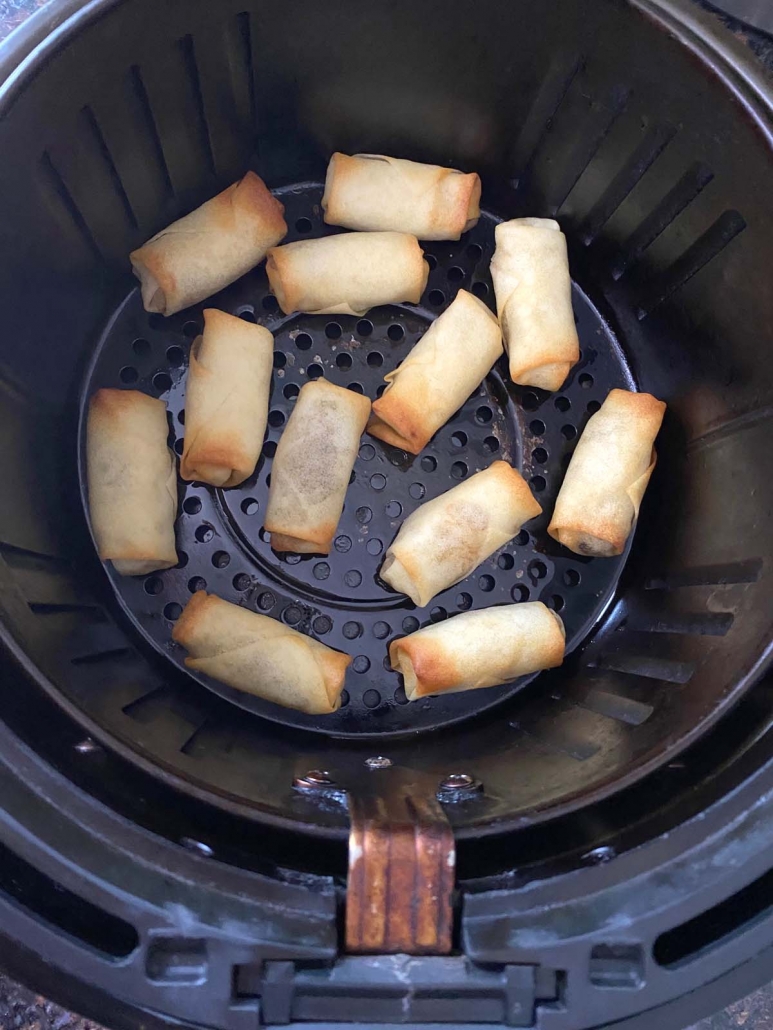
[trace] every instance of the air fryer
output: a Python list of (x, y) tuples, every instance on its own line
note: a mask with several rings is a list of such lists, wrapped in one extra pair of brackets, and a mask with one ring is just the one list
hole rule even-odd
[[(112, 1026), (200, 1025), (237, 1030), (258, 1025), (373, 1023), (500, 1024), (558, 1030), (686, 1024), (773, 974), (771, 652), (773, 612), (773, 351), (772, 89), (752, 54), (688, 0), (556, 0), (552, 3), (221, 0), (56, 0), (13, 36), (2, 54), (0, 195), (4, 306), (0, 354), (0, 660), (0, 962), (15, 976)], [(276, 335), (268, 434), (255, 476), (227, 492), (181, 481), (177, 567), (139, 579), (120, 579), (98, 561), (87, 525), (83, 454), (85, 404), (97, 387), (134, 387), (168, 402), (172, 446), (182, 452), (185, 371), (203, 304), (168, 318), (144, 312), (127, 254), (152, 234), (254, 168), (284, 202), (290, 241), (329, 233), (319, 209), (326, 163), (331, 151), (385, 153), (481, 172), (484, 216), (458, 243), (426, 243), (430, 279), (420, 305), (375, 308), (364, 317), (282, 315), (261, 266), (208, 301)], [(462, 286), (494, 307), (489, 267), (496, 221), (526, 215), (557, 217), (568, 238), (581, 359), (559, 394), (514, 386), (499, 366), (416, 459), (364, 436), (331, 556), (275, 555), (261, 528), (273, 453), (301, 385), (319, 376), (370, 396)], [(279, 708), (188, 673), (170, 631), (196, 588), (267, 614), (354, 656), (340, 712), (317, 718)], [(544, 532), (567, 462), (587, 420), (614, 386), (647, 390), (669, 403), (655, 471), (630, 548), (620, 559), (590, 560), (562, 549)], [(469, 577), (421, 610), (381, 586), (376, 571), (402, 517), (499, 456), (521, 468), (546, 513)], [(565, 619), (569, 654), (563, 667), (513, 685), (409, 703), (386, 657), (389, 640), (461, 611), (525, 599), (543, 600)], [(427, 859), (450, 899), (450, 950), (416, 943), (417, 882), (404, 877)], [(376, 897), (384, 920), (412, 919), (412, 948), (358, 946), (351, 919)], [(371, 848), (366, 877), (347, 883), (351, 836)]]

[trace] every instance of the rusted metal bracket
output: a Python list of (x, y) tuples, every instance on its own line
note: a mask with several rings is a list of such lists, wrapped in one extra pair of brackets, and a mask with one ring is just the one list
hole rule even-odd
[(418, 796), (404, 790), (378, 795), (349, 793), (349, 808), (351, 821), (346, 909), (346, 951), (358, 953), (448, 954), (451, 950), (452, 924), (452, 896), (455, 874), (455, 844), (452, 831), (441, 806), (434, 797)]

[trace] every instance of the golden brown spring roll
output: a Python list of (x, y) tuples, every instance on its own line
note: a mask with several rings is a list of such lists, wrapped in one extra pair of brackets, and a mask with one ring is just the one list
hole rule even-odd
[(204, 314), (204, 332), (194, 342), (191, 351), (185, 398), (186, 432), (180, 470), (183, 479), (201, 481), (217, 487), (234, 487), (253, 474), (261, 450), (267, 420), (273, 359), (273, 335), (266, 329), (215, 309), (205, 309)]
[(212, 295), (242, 276), (261, 261), (269, 248), (278, 243), (288, 232), (283, 215), (284, 207), (269, 191), (262, 179), (250, 171), (240, 180), (192, 212), (171, 224), (130, 255), (134, 273), (140, 280), (144, 310), (169, 316)]
[(394, 541), (388, 549), (379, 575), (393, 588), (408, 595), (417, 606), (424, 607), (437, 594), (465, 578), (496, 550), (519, 533), (523, 523), (539, 515), (542, 510), (519, 472), (499, 459), (486, 469), (415, 510), (403, 523)]
[(573, 454), (558, 496), (548, 532), (563, 545), (576, 553), (598, 557), (608, 557), (621, 554), (637, 518), (641, 502), (656, 461), (656, 454), (653, 444), (661, 425), (666, 405), (650, 394), (613, 389), (599, 410), (589, 420)]
[(326, 223), (361, 231), (395, 230), (412, 234), (423, 240), (458, 240), (462, 232), (474, 227), (480, 216), (481, 181), (477, 173), (466, 174), (454, 169), (379, 155), (334, 153), (329, 161), (322, 204)]
[(460, 290), (452, 304), (434, 322), (399, 367), (384, 376), (388, 386), (381, 398), (375, 400), (368, 433), (417, 455), (438, 429), (445, 423), (479, 385), (503, 351), (501, 331), (498, 321), (485, 304), (465, 290)]
[(512, 381), (554, 392), (560, 388), (572, 367), (579, 359), (579, 342), (575, 325), (571, 300), (571, 286), (565, 237), (556, 221), (542, 218), (519, 218), (497, 225), (495, 232), (496, 249), (491, 264), (491, 272)]
[(343, 508), (347, 486), (370, 410), (370, 402), (366, 397), (318, 379), (303, 386), (278, 445), (271, 469), (271, 481), (264, 527), (271, 533), (271, 545), (274, 550), (325, 554), (329, 552)]
[(353, 659), (273, 619), (228, 602), (199, 590), (189, 601), (173, 629), (172, 638), (189, 652), (184, 664), (192, 670), (209, 676), (234, 688), (283, 706), (312, 714), (329, 714), (338, 708), (346, 670)]
[(457, 692), (508, 683), (521, 676), (562, 665), (565, 646), (565, 631), (560, 617), (539, 601), (494, 607), (462, 613), (450, 619), (427, 627), (390, 643), (389, 654), (392, 667), (403, 675), (406, 696), (411, 701), (433, 694)]
[(133, 390), (101, 389), (90, 400), (87, 427), (87, 462), (90, 517), (100, 559), (111, 560), (118, 574), (133, 576), (171, 567), (177, 563), (174, 526), (177, 509), (177, 484), (175, 456), (166, 444), (169, 430), (164, 402)]
[(270, 286), (284, 312), (300, 311), (313, 314), (341, 313), (360, 316), (374, 306), (402, 302), (418, 303), (427, 281), (429, 270), (416, 237), (407, 233), (391, 232), (358, 233), (354, 232), (296, 242), (273, 248), (268, 253), (267, 270)]

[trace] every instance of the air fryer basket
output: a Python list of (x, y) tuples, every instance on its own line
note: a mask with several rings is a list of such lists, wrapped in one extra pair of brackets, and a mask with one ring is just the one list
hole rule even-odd
[[(0, 794), (0, 898), (15, 899), (0, 935), (0, 960), (41, 972), (31, 957), (2, 941), (21, 941), (75, 981), (118, 998), (113, 1023), (134, 1008), (210, 1025), (349, 1019), (404, 1019), (589, 1027), (666, 1003), (741, 964), (723, 932), (710, 956), (695, 957), (711, 933), (691, 918), (763, 877), (767, 823), (754, 805), (764, 794), (770, 700), (764, 672), (772, 646), (773, 439), (771, 130), (768, 90), (741, 50), (682, 0), (590, 0), (391, 3), (168, 0), (72, 0), (18, 38), (0, 100), (4, 330), (0, 344), (0, 612), (6, 674), (0, 704), (7, 791)], [(273, 331), (276, 344), (268, 433), (256, 475), (234, 491), (180, 483), (179, 566), (143, 579), (121, 579), (99, 564), (88, 530), (82, 469), (84, 403), (98, 386), (132, 386), (167, 400), (177, 453), (184, 433), (184, 373), (203, 305), (167, 319), (144, 313), (126, 255), (152, 234), (253, 167), (284, 200), (291, 240), (326, 233), (319, 206), (326, 161), (332, 150), (382, 152), (481, 172), (485, 217), (458, 243), (426, 244), (432, 271), (420, 305), (373, 309), (366, 318), (282, 316), (260, 267), (211, 302)], [(496, 220), (532, 214), (557, 217), (568, 237), (582, 359), (559, 395), (513, 386), (499, 366), (417, 459), (364, 436), (333, 551), (328, 558), (275, 555), (260, 529), (275, 446), (302, 383), (319, 376), (371, 395), (461, 286), (494, 305), (488, 269)], [(303, 962), (335, 959), (350, 815), (338, 796), (319, 799), (292, 786), (310, 770), (325, 770), (342, 791), (409, 789), (429, 798), (452, 772), (479, 780), (480, 793), (444, 806), (458, 842), (457, 956), (407, 970), (348, 957), (330, 982)], [(324, 720), (282, 710), (186, 672), (170, 630), (192, 590), (205, 588), (299, 628), (355, 656), (342, 711)], [(544, 531), (568, 458), (587, 419), (614, 385), (647, 390), (669, 402), (656, 469), (630, 551), (619, 560), (589, 561), (559, 548)], [(458, 586), (420, 610), (382, 586), (376, 570), (403, 516), (500, 455), (529, 478), (546, 514)], [(563, 668), (510, 686), (409, 705), (385, 657), (393, 637), (473, 606), (541, 598), (565, 618), (570, 654)], [(403, 1008), (399, 985), (415, 974), (415, 995), (453, 985), (471, 1009)], [(696, 874), (683, 855), (698, 845), (718, 848)], [(384, 1007), (341, 1010), (373, 989)], [(737, 859), (720, 850), (732, 823)]]

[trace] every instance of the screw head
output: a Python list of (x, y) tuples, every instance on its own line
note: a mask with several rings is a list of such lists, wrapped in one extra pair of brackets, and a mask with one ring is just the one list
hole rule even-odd
[(336, 787), (336, 782), (327, 771), (321, 770), (311, 770), (304, 775), (296, 777), (293, 782), (294, 788), (299, 790), (314, 791), (319, 791)]
[(468, 796), (482, 791), (482, 786), (481, 782), (471, 775), (466, 773), (452, 773), (445, 777), (439, 785), (438, 794), (442, 799), (444, 797), (449, 800)]
[(212, 857), (214, 853), (213, 849), (208, 845), (203, 842), (187, 837), (180, 838), (180, 844), (188, 850), (205, 857)]
[(600, 846), (583, 855), (583, 859), (594, 864), (604, 864), (614, 859), (617, 853), (614, 847), (607, 845), (605, 846)]
[(392, 760), (384, 756), (374, 756), (366, 759), (365, 763), (368, 769), (373, 770), (379, 770), (391, 767), (393, 763)]
[(88, 754), (93, 753), (99, 750), (99, 745), (90, 738), (86, 738), (75, 745), (75, 750), (81, 754)]

